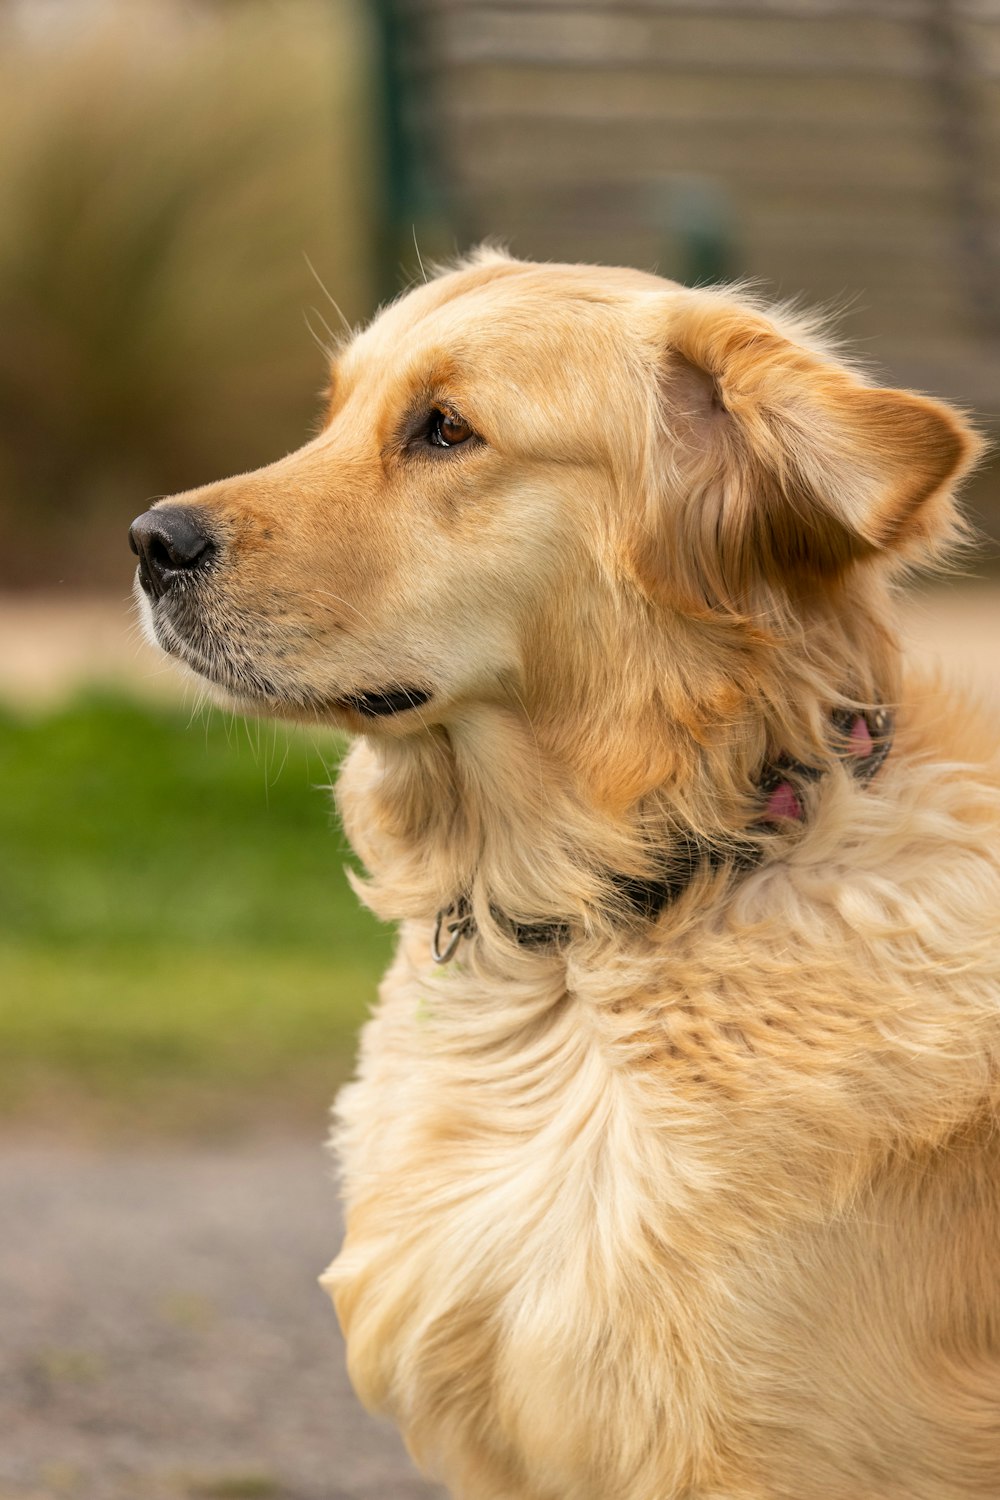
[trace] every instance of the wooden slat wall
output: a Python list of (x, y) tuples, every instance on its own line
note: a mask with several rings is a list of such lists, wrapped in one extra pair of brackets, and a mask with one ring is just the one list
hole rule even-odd
[(412, 0), (422, 35), (411, 61), (417, 110), (434, 168), (446, 174), (461, 210), (464, 234), (497, 237), (523, 256), (634, 263), (682, 277), (689, 268), (690, 219), (725, 227), (730, 274), (757, 279), (772, 293), (839, 308), (844, 332), (894, 378), (947, 393), (988, 413), (1000, 413), (1000, 4), (993, 0), (805, 0), (681, 3), (671, 0), (544, 0)]

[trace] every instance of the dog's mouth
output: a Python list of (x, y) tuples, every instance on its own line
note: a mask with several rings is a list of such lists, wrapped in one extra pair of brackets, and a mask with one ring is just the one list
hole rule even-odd
[(432, 694), (427, 690), (412, 686), (398, 686), (348, 695), (335, 701), (337, 706), (347, 710), (351, 710), (366, 718), (384, 718), (421, 707), (430, 701)]
[(249, 642), (238, 629), (221, 637), (209, 629), (195, 616), (184, 614), (182, 622), (174, 612), (147, 601), (143, 612), (158, 647), (202, 678), (248, 707), (280, 716), (323, 716), (332, 713), (368, 721), (389, 719), (424, 707), (433, 697), (431, 690), (415, 684), (394, 682), (374, 685), (339, 695), (326, 694), (298, 682), (282, 680), (263, 671)]

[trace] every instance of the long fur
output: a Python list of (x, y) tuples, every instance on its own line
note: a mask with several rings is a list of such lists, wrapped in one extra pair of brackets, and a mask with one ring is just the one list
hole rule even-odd
[[(490, 252), (408, 294), (337, 358), (328, 424), (311, 444), (268, 470), (180, 498), (212, 521), (219, 568), (169, 605), (160, 638), (233, 693), (273, 712), (323, 716), (361, 732), (339, 783), (344, 823), (366, 867), (362, 898), (400, 929), (399, 949), (363, 1038), (359, 1072), (336, 1106), (348, 1237), (325, 1277), (347, 1336), (351, 1376), (365, 1404), (395, 1416), (416, 1459), (466, 1500), (979, 1500), (1000, 1494), (1000, 1183), (996, 1130), (1000, 1029), (998, 724), (984, 709), (932, 682), (903, 679), (893, 629), (892, 588), (906, 566), (945, 550), (959, 531), (951, 493), (978, 449), (962, 416), (926, 398), (871, 386), (811, 325), (732, 290), (692, 292), (635, 272), (522, 264)], [(614, 876), (651, 874), (688, 835), (760, 847), (756, 870), (706, 869), (654, 923), (623, 910)], [(831, 736), (830, 711), (845, 704), (890, 706), (898, 723), (892, 755), (870, 786), (851, 777)], [(781, 752), (817, 766), (800, 825), (763, 826), (756, 780)], [(405, 414), (446, 399), (484, 439), (460, 453), (420, 457)], [(343, 696), (390, 681), (425, 684), (430, 703), (399, 721), (363, 725)], [(440, 968), (429, 957), (435, 913), (462, 894), (472, 902), (477, 934)], [(521, 948), (498, 915), (569, 926), (568, 942)]]

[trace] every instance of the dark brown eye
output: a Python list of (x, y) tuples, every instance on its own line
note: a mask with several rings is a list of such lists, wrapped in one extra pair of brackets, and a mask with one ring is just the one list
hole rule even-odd
[(432, 413), (428, 433), (428, 441), (436, 447), (447, 448), (458, 446), (474, 436), (471, 426), (455, 413), (436, 408)]

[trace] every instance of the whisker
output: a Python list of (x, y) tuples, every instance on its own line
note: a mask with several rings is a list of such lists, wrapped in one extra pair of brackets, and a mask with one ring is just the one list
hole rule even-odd
[(323, 293), (331, 304), (341, 321), (347, 338), (353, 338), (354, 330), (336, 301), (322, 280), (307, 253), (302, 252), (308, 268)]
[(338, 350), (342, 343), (342, 338), (335, 333), (331, 328), (319, 308), (311, 306), (310, 311), (314, 312), (329, 336), (331, 341), (330, 352), (332, 357)]
[(336, 354), (337, 344), (335, 337), (316, 308), (310, 308), (324, 325), (334, 341), (332, 344), (327, 344), (314, 329), (309, 318), (308, 311), (303, 310), (303, 320), (311, 337), (327, 361), (332, 360)]
[(322, 603), (323, 598), (330, 598), (352, 610), (364, 623), (374, 629), (378, 628), (376, 622), (350, 601), (330, 590), (320, 589), (314, 589), (309, 591), (305, 597), (314, 599), (317, 603)]
[(413, 223), (411, 227), (414, 246), (420, 271), (424, 284), (426, 284), (428, 280), (417, 241), (416, 227)]

